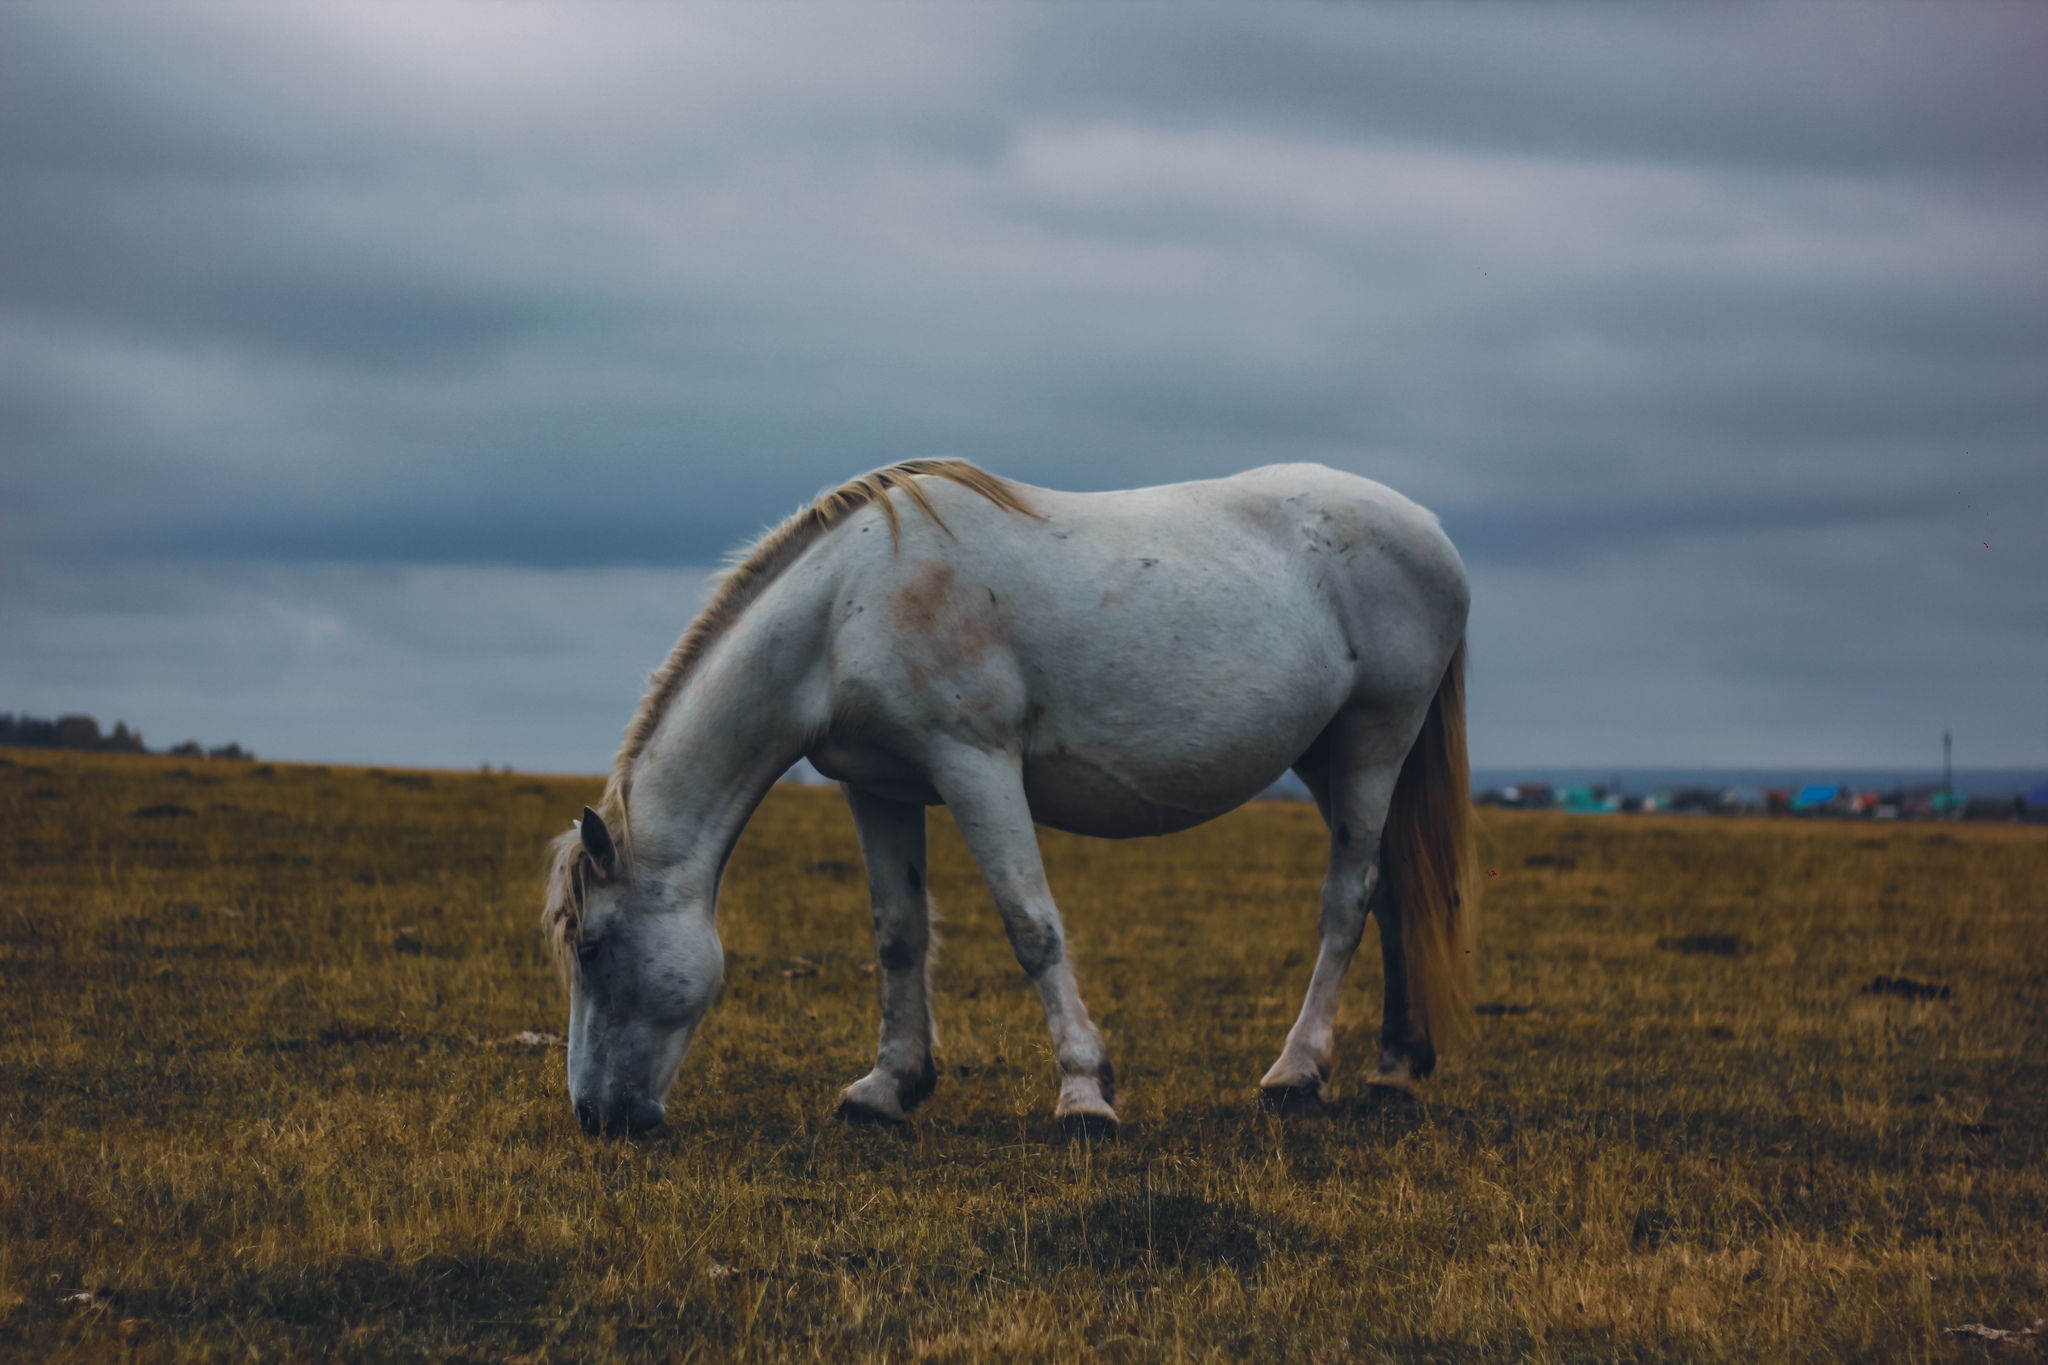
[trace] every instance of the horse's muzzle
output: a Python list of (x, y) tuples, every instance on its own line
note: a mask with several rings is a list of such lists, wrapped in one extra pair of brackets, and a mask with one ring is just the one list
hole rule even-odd
[(594, 1136), (619, 1137), (640, 1135), (659, 1125), (664, 1118), (664, 1107), (629, 1089), (607, 1103), (588, 1096), (576, 1103), (575, 1110), (584, 1131)]

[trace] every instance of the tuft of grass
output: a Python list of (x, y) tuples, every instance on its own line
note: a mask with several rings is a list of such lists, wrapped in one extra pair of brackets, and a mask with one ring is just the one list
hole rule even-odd
[(942, 811), (932, 815), (932, 886), (943, 909), (941, 1087), (904, 1135), (831, 1124), (835, 1091), (870, 1065), (879, 1011), (864, 886), (851, 824), (835, 792), (778, 788), (736, 851), (721, 907), (729, 982), (677, 1084), (668, 1125), (634, 1144), (586, 1140), (567, 1111), (559, 1046), (566, 1008), (536, 927), (540, 845), (597, 793), (599, 781), (11, 752), (0, 773), (0, 1353), (51, 1360), (285, 1355), (474, 1360), (793, 1359), (1807, 1360), (1981, 1357), (2015, 1349), (1943, 1334), (1964, 1321), (2019, 1327), (2048, 1312), (2048, 1123), (2048, 841), (2037, 828), (1894, 828), (1879, 845), (1849, 824), (1484, 813), (1480, 1032), (1411, 1106), (1378, 1106), (1361, 1092), (1379, 1016), (1378, 964), (1361, 953), (1340, 1021), (1338, 1093), (1321, 1117), (1261, 1115), (1252, 1088), (1278, 1049), (1311, 969), (1323, 835), (1312, 808), (1263, 804), (1179, 837), (1114, 844), (1043, 835), (1082, 984), (1120, 1070), (1124, 1140), (1074, 1148), (1058, 1141), (1046, 1031), (978, 877)]

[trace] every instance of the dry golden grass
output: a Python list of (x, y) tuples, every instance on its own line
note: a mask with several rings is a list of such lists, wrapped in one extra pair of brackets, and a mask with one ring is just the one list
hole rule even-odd
[[(835, 792), (778, 789), (738, 849), (723, 901), (729, 984), (683, 1071), (666, 1128), (635, 1144), (586, 1140), (566, 1107), (561, 1050), (477, 1041), (562, 1026), (566, 1010), (535, 924), (539, 846), (597, 793), (598, 781), (12, 752), (0, 769), (0, 1094), (0, 1353), (39, 1358), (997, 1359), (1896, 1360), (2024, 1353), (1941, 1334), (1966, 1320), (2016, 1327), (2046, 1313), (2048, 842), (2042, 830), (1487, 814), (1481, 999), (1528, 1012), (1490, 1016), (1415, 1106), (1379, 1109), (1357, 1096), (1378, 1019), (1378, 964), (1362, 955), (1340, 1034), (1340, 1097), (1320, 1118), (1258, 1114), (1252, 1087), (1279, 1047), (1311, 962), (1321, 831), (1311, 808), (1264, 804), (1177, 838), (1114, 844), (1045, 836), (1082, 981), (1124, 1078), (1124, 1141), (1085, 1149), (1057, 1143), (1046, 1033), (978, 879), (941, 811), (933, 816), (932, 884), (947, 913), (941, 966), (942, 1084), (908, 1137), (830, 1123), (835, 1090), (869, 1066), (878, 1010), (863, 885), (849, 819)], [(1858, 993), (1879, 973), (1949, 984), (1949, 1001), (1916, 1002)], [(1743, 939), (1738, 958), (1658, 946), (1697, 933)]]

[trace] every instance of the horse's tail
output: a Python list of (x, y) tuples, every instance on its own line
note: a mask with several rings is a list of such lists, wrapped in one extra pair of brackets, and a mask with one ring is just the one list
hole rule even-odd
[(1437, 1047), (1456, 1041), (1470, 1031), (1476, 908), (1464, 697), (1465, 646), (1461, 640), (1442, 678), (1423, 725), (1401, 768), (1383, 835), (1383, 869), (1393, 904), (1398, 907), (1410, 1010), (1419, 1043), (1417, 1073), (1425, 1075)]

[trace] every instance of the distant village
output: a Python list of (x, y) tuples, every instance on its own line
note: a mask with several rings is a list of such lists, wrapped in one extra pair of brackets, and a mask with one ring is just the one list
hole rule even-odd
[(1764, 788), (1758, 800), (1748, 800), (1729, 788), (1681, 787), (1649, 795), (1611, 793), (1603, 786), (1554, 786), (1537, 783), (1493, 788), (1475, 794), (1475, 804), (1518, 809), (1552, 809), (1575, 813), (1655, 813), (1819, 817), (1874, 820), (1982, 820), (2048, 822), (2048, 785), (2037, 786), (2024, 795), (1974, 798), (1948, 784), (1923, 784), (1886, 791), (1855, 791), (1849, 785), (1819, 784), (1795, 788)]
[[(75, 714), (51, 720), (0, 712), (0, 747), (54, 748), (139, 753), (147, 753), (140, 730), (130, 730), (123, 721), (117, 721), (111, 732), (103, 732), (94, 716)], [(256, 755), (233, 742), (209, 748), (192, 739), (164, 751), (169, 756), (231, 760), (254, 760)]]

